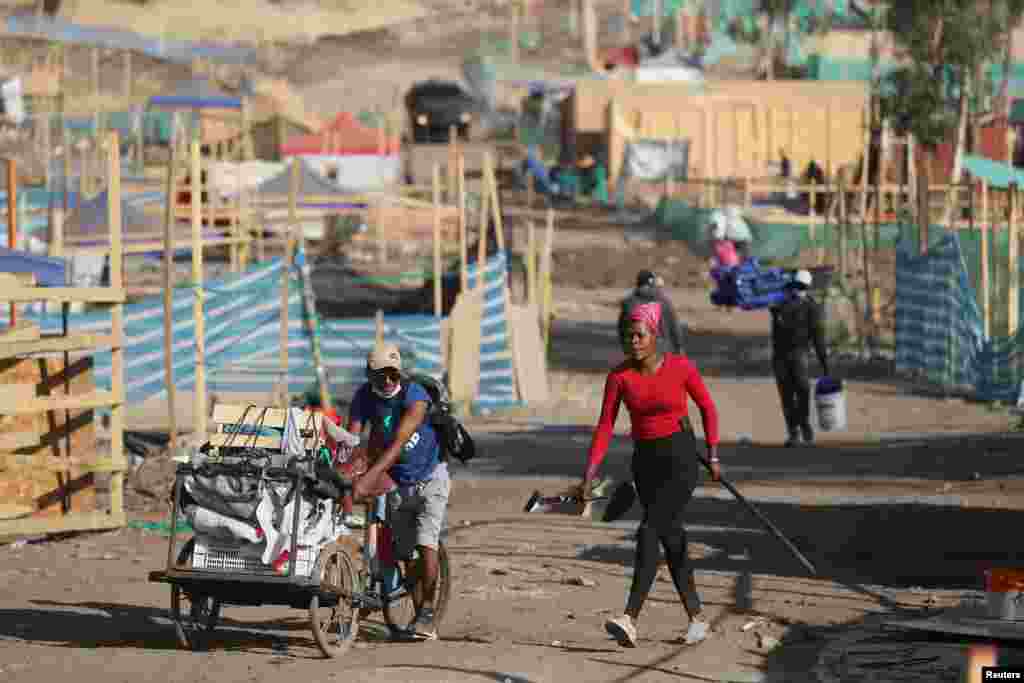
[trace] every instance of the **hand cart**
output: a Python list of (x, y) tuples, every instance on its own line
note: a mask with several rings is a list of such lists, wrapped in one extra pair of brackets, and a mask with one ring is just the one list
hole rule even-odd
[[(168, 584), (171, 588), (171, 615), (179, 646), (190, 649), (202, 649), (217, 624), (224, 605), (248, 606), (279, 605), (308, 610), (311, 628), (316, 644), (326, 657), (336, 657), (345, 653), (357, 635), (359, 612), (355, 600), (357, 593), (357, 572), (345, 543), (347, 530), (342, 523), (338, 499), (351, 489), (337, 476), (326, 485), (324, 479), (310, 473), (309, 464), (293, 461), (286, 467), (257, 467), (242, 460), (238, 462), (205, 462), (178, 465), (174, 487), (171, 527), (166, 569), (149, 573), (149, 581)], [(196, 475), (204, 477), (244, 477), (263, 486), (288, 486), (295, 503), (295, 512), (292, 516), (287, 561), (279, 566), (264, 564), (258, 554), (245, 551), (251, 543), (236, 544), (222, 543), (198, 533), (178, 548), (177, 523), (183, 509), (183, 500), (189, 498), (185, 482)], [(313, 546), (300, 545), (300, 525), (304, 501), (330, 515), (326, 542)], [(220, 434), (210, 441), (216, 444), (232, 446), (232, 437)]]

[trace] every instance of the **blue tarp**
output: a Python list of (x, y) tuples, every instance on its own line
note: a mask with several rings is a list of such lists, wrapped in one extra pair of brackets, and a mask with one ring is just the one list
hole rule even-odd
[(0, 272), (11, 273), (34, 273), (37, 283), (42, 286), (63, 286), (67, 285), (65, 259), (33, 255), (29, 253), (0, 247)]
[(756, 258), (750, 258), (735, 267), (716, 267), (712, 269), (711, 275), (716, 284), (716, 288), (711, 294), (711, 302), (716, 305), (737, 306), (744, 310), (751, 310), (765, 308), (782, 302), (785, 297), (785, 285), (793, 279), (793, 274), (780, 268), (772, 268), (762, 269)]
[(62, 43), (96, 45), (111, 48), (137, 51), (153, 57), (182, 64), (191, 64), (195, 58), (210, 59), (226, 63), (247, 64), (254, 62), (257, 52), (255, 48), (241, 47), (148, 38), (134, 32), (116, 29), (82, 26), (56, 18), (31, 14), (16, 14), (7, 18), (6, 31), (11, 34), (45, 35), (51, 39)]
[(973, 155), (964, 155), (964, 168), (972, 175), (987, 182), (990, 186), (1006, 189), (1012, 184), (1016, 184), (1020, 187), (1024, 187), (1024, 171), (1016, 169), (1004, 163), (993, 161), (986, 158)]
[(220, 109), (241, 109), (242, 103), (240, 98), (226, 95), (213, 85), (207, 77), (198, 76), (178, 87), (174, 93), (150, 97), (149, 106), (156, 108), (164, 107), (168, 108), (197, 109), (209, 108)]

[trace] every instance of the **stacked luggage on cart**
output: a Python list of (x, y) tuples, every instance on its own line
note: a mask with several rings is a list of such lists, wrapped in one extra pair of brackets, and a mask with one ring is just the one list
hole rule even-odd
[(756, 258), (750, 258), (733, 267), (725, 267), (717, 266), (711, 269), (711, 276), (716, 288), (711, 292), (711, 302), (717, 306), (738, 307), (744, 310), (751, 310), (769, 307), (781, 302), (784, 298), (785, 285), (793, 279), (793, 273), (779, 268), (762, 268)]
[[(782, 302), (785, 297), (785, 288), (795, 277), (796, 270), (777, 268), (762, 268), (757, 258), (749, 258), (735, 267), (713, 267), (710, 273), (715, 286), (710, 296), (712, 304), (718, 306), (737, 307), (743, 310), (753, 310), (767, 308)], [(809, 268), (812, 275), (812, 290), (821, 290), (830, 286), (833, 273), (832, 267)]]
[[(222, 432), (192, 457), (191, 470), (183, 476), (178, 512), (188, 520), (195, 532), (189, 568), (208, 571), (232, 571), (286, 575), (290, 565), (293, 532), (297, 529), (296, 540), (295, 576), (311, 576), (320, 547), (350, 532), (334, 518), (334, 501), (329, 497), (303, 495), (301, 479), (289, 480), (267, 478), (263, 474), (270, 468), (299, 471), (322, 487), (331, 485), (329, 472), (331, 455), (324, 447), (321, 431), (322, 420), (319, 415), (293, 408), (286, 412), (283, 427), (269, 426), (258, 417), (261, 410), (265, 419), (268, 408), (217, 406), (214, 420), (222, 423)], [(323, 459), (318, 469), (317, 458)], [(316, 477), (327, 472), (327, 477)]]

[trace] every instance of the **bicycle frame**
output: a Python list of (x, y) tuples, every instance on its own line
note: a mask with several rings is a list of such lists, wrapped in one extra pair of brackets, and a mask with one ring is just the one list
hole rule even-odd
[[(379, 547), (380, 539), (380, 530), (386, 527), (390, 530), (388, 515), (387, 495), (383, 494), (364, 504), (366, 512), (365, 516), (363, 549), (364, 569), (361, 573), (363, 581), (362, 590), (354, 597), (358, 607), (363, 609), (382, 610), (387, 605), (406, 596), (409, 592), (405, 579), (405, 574), (399, 561), (394, 560), (391, 567), (381, 567)], [(392, 591), (386, 591), (384, 571), (392, 568), (397, 574), (398, 585)], [(389, 536), (389, 542), (393, 543), (393, 537)]]

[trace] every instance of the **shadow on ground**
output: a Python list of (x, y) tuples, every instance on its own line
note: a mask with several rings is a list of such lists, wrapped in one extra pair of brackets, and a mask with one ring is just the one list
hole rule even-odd
[[(1023, 471), (1012, 449), (996, 437), (970, 441), (977, 457), (963, 458), (965, 438), (884, 448), (861, 444), (797, 449), (721, 445), (726, 476), (742, 491), (754, 482), (772, 485), (773, 501), (756, 504), (816, 565), (822, 577), (845, 583), (872, 583), (881, 585), (957, 588), (979, 588), (982, 569), (992, 565), (1024, 564), (1024, 549), (1008, 540), (1006, 531), (1024, 524), (1024, 512), (984, 509), (984, 495), (976, 494), (977, 508), (915, 504), (904, 497), (872, 504), (805, 504), (807, 480), (836, 478), (848, 481), (872, 477), (861, 486), (854, 484), (853, 494), (871, 495), (871, 486), (889, 477), (936, 481), (928, 495), (938, 495), (945, 482), (971, 482), (976, 471), (983, 480)], [(713, 556), (699, 563), (701, 568), (800, 577), (805, 571), (772, 536), (729, 530), (736, 527), (761, 528), (757, 520), (723, 490), (724, 499), (700, 497), (691, 500), (688, 520), (694, 525), (717, 528), (713, 533), (694, 532), (691, 539), (717, 548)], [(566, 428), (575, 438), (545, 438), (545, 431), (498, 434), (503, 452), (520, 454), (496, 461), (481, 444), (478, 469), (506, 476), (576, 479), (580, 476), (591, 430)], [(630, 479), (628, 439), (618, 437), (601, 474), (617, 481)], [(617, 546), (588, 548), (581, 558), (629, 565), (632, 553)], [(625, 519), (639, 521), (641, 508), (637, 504)], [(737, 562), (727, 558), (746, 553), (750, 559)]]
[[(75, 648), (135, 648), (149, 650), (173, 650), (179, 648), (167, 609), (105, 602), (78, 602), (46, 600), (32, 600), (33, 608), (0, 610), (0, 640), (19, 640)], [(318, 659), (322, 657), (314, 642), (306, 611), (294, 611), (295, 617), (245, 621), (246, 609), (228, 606), (213, 632), (206, 639), (203, 649), (208, 650), (260, 653), (296, 659)], [(371, 620), (361, 624), (361, 639), (370, 641), (382, 640), (383, 625)], [(238, 619), (230, 613), (243, 617)]]

